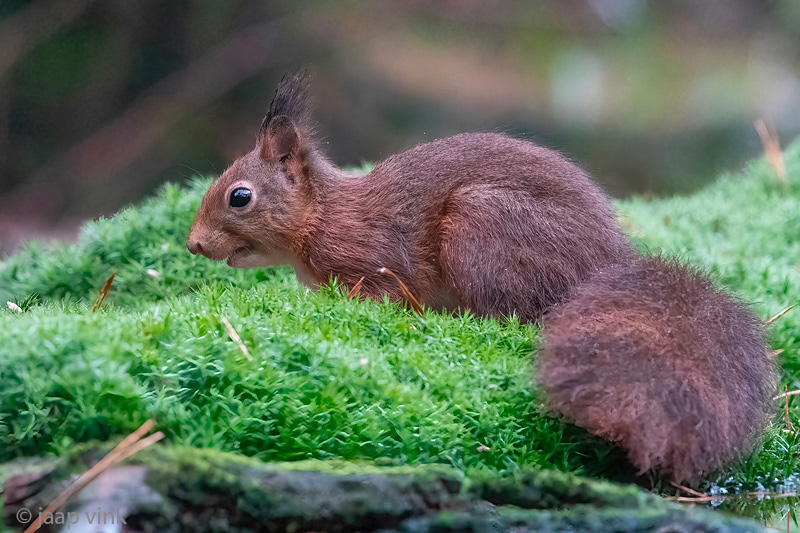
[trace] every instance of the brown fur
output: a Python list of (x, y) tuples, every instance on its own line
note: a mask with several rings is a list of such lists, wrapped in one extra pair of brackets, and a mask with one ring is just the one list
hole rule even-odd
[[(608, 199), (583, 171), (556, 152), (497, 133), (466, 133), (417, 146), (380, 162), (367, 176), (352, 176), (331, 165), (314, 142), (303, 76), (294, 75), (283, 80), (251, 152), (234, 162), (207, 191), (187, 242), (190, 251), (243, 268), (276, 264), (293, 264), (300, 280), (312, 287), (334, 277), (365, 296), (403, 298), (397, 280), (378, 271), (383, 268), (391, 269), (423, 304), (435, 308), (467, 308), (482, 316), (506, 316), (517, 313), (523, 321), (533, 321), (577, 291), (575, 300), (557, 309), (547, 321), (540, 380), (551, 396), (551, 406), (575, 422), (624, 446), (637, 467), (660, 469), (681, 479), (703, 473), (747, 446), (765, 418), (764, 391), (772, 387), (772, 377), (759, 324), (744, 307), (720, 293), (695, 272), (654, 260), (638, 262), (616, 221)], [(252, 191), (252, 200), (242, 208), (229, 206), (230, 193), (241, 186)], [(754, 416), (734, 431), (731, 421), (746, 412)], [(610, 283), (619, 279), (610, 306), (603, 304)], [(695, 323), (685, 317), (709, 315), (717, 321)], [(670, 383), (670, 389), (651, 388), (643, 384), (657, 382)], [(717, 330), (727, 315), (730, 328)], [(656, 427), (643, 423), (649, 412)], [(696, 459), (678, 457), (682, 451)]]
[[(387, 294), (396, 299), (403, 298), (396, 280), (377, 271), (383, 267), (392, 270), (424, 304), (436, 308), (468, 307), (482, 316), (506, 316), (516, 312), (526, 321), (537, 320), (545, 309), (561, 300), (577, 284), (598, 269), (633, 255), (605, 195), (580, 168), (551, 150), (495, 133), (463, 134), (421, 145), (380, 162), (371, 173), (356, 178), (332, 166), (315, 146), (301, 97), (303, 80), (292, 75), (281, 84), (252, 151), (235, 162), (211, 187), (202, 203), (188, 241), (189, 249), (217, 260), (233, 257), (234, 266), (260, 266), (272, 260), (293, 264), (307, 283), (325, 283), (332, 275), (351, 288), (363, 277), (360, 294), (376, 297)], [(231, 191), (244, 181), (254, 191), (255, 199), (245, 208), (232, 209), (226, 205)], [(303, 108), (299, 111), (285, 108), (288, 101)], [(257, 260), (241, 261), (241, 256), (248, 253)]]
[(606, 269), (578, 288), (573, 298), (544, 315), (544, 338), (539, 348), (537, 376), (551, 408), (576, 424), (625, 448), (632, 463), (642, 471), (657, 471), (677, 481), (691, 481), (749, 450), (765, 425), (772, 406), (774, 367), (767, 353), (762, 324), (743, 303), (714, 288), (711, 282), (696, 270), (673, 261), (650, 256), (625, 265)]

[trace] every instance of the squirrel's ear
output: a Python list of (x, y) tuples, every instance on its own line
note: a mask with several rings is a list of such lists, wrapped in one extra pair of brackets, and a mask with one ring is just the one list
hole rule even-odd
[(265, 133), (260, 140), (261, 144), (261, 156), (266, 161), (285, 162), (288, 158), (298, 160), (304, 152), (299, 133), (293, 121), (287, 115), (281, 115), (271, 119), (267, 125)]

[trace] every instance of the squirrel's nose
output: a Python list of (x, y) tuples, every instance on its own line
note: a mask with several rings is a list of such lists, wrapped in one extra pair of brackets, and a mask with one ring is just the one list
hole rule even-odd
[(199, 253), (203, 254), (203, 250), (202, 246), (198, 240), (187, 240), (187, 246), (188, 250), (194, 255)]

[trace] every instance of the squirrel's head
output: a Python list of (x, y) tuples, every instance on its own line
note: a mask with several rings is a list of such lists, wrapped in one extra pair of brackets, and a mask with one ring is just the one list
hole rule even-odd
[(234, 162), (210, 187), (203, 199), (187, 240), (187, 248), (194, 254), (200, 253), (212, 260), (226, 260), (231, 267), (248, 268), (286, 263), (286, 253), (291, 250), (294, 236), (302, 229), (311, 198), (309, 161), (313, 147), (313, 129), (308, 106), (306, 73), (302, 71), (285, 77), (279, 85), (272, 103), (259, 131), (254, 149)]

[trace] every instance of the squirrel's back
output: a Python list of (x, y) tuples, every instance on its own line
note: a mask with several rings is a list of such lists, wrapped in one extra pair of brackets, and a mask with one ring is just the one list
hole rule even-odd
[(574, 286), (607, 265), (628, 260), (634, 256), (605, 194), (582, 169), (552, 150), (498, 133), (464, 133), (422, 144), (387, 158), (365, 176), (337, 180), (317, 194), (317, 215), (302, 246), (321, 279), (334, 275), (350, 287), (360, 281), (362, 295), (391, 294), (398, 283), (378, 273), (382, 266), (391, 270), (428, 307), (465, 307), (482, 316), (509, 316), (515, 312), (523, 321), (536, 321), (544, 310), (567, 296)]
[(625, 448), (631, 462), (643, 472), (651, 470), (666, 474), (676, 481), (692, 480), (721, 466), (724, 462), (750, 450), (768, 419), (774, 387), (774, 365), (764, 338), (764, 326), (743, 303), (716, 288), (705, 275), (674, 260), (648, 257), (598, 273), (578, 288), (572, 298), (545, 314), (543, 339), (539, 351), (537, 379), (545, 391), (549, 407), (578, 425)]

